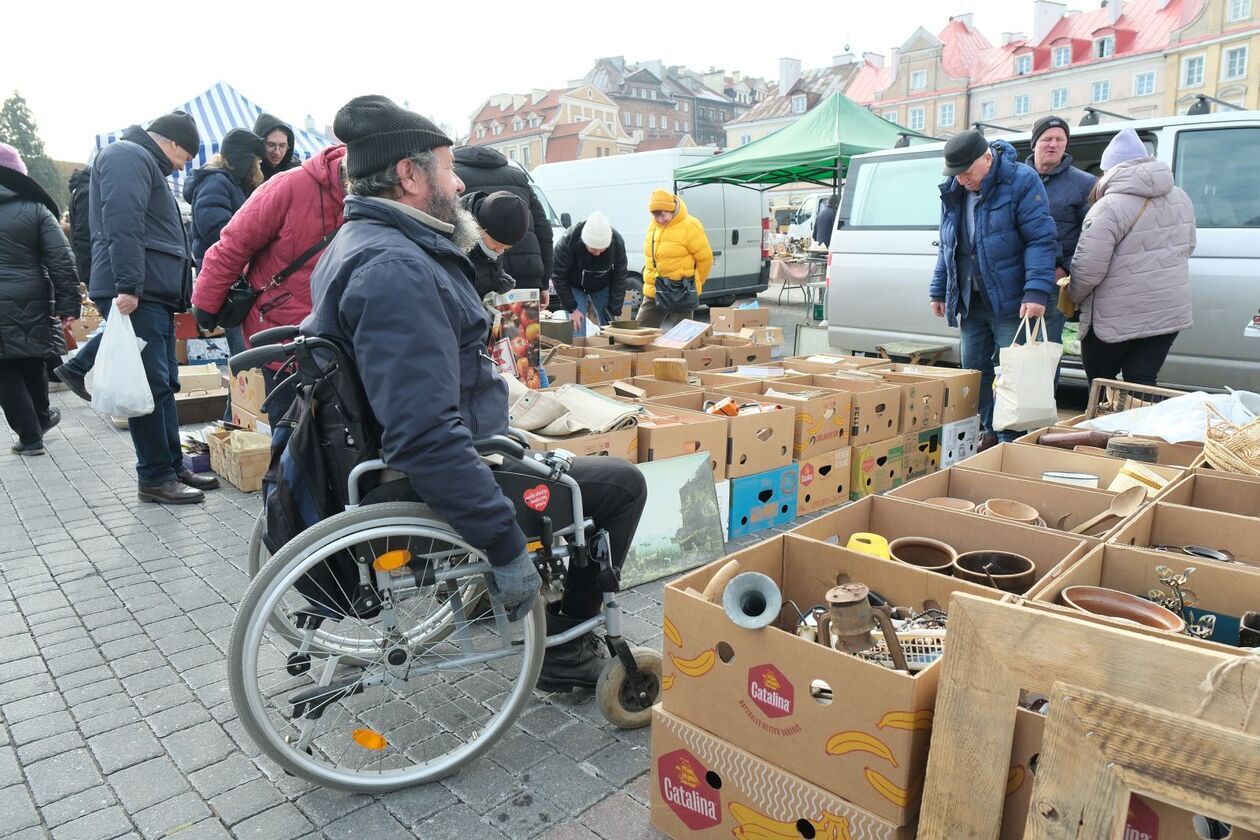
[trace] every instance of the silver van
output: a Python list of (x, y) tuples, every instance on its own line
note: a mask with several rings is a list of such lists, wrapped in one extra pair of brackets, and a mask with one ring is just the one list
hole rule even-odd
[[(1260, 355), (1237, 325), (1260, 306), (1260, 112), (1248, 110), (1191, 117), (1170, 117), (1073, 128), (1068, 148), (1076, 166), (1096, 175), (1103, 150), (1120, 128), (1134, 128), (1155, 157), (1171, 165), (1176, 181), (1194, 200), (1197, 218), (1197, 246), (1191, 260), (1194, 326), (1179, 335), (1160, 374), (1163, 385), (1219, 390), (1225, 386), (1260, 392)], [(849, 352), (872, 352), (887, 341), (917, 341), (951, 345), (943, 360), (958, 363), (958, 331), (930, 313), (928, 289), (937, 256), (943, 143), (870, 153), (852, 158), (830, 247), (827, 307), (830, 346)], [(1022, 162), (1030, 153), (1030, 134), (1008, 135)], [(1084, 381), (1079, 357), (1064, 356), (1064, 376)]]

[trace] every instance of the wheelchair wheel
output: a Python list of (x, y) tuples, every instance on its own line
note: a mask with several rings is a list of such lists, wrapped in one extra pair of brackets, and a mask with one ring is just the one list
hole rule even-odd
[(266, 515), (264, 510), (257, 519), (251, 533), (248, 551), (248, 564), (247, 571), (251, 579), (256, 577), (260, 568), (264, 565), (271, 556), (263, 541), (263, 536), (265, 529), (265, 519)]
[[(462, 594), (478, 576), (460, 574), (460, 569), (485, 558), (421, 505), (410, 503), (383, 503), (340, 513), (303, 532), (267, 561), (246, 591), (232, 629), (228, 658), (230, 691), (246, 733), (286, 771), (318, 784), (350, 791), (376, 793), (433, 781), (451, 774), (489, 748), (508, 729), (528, 701), (541, 667), (545, 638), (542, 600), (521, 622), (508, 623), (500, 606), (484, 619), (468, 618)], [(341, 609), (345, 598), (312, 596), (312, 580), (347, 556), (356, 558), (361, 580), (375, 582), (370, 609)], [(413, 574), (420, 567), (450, 580), (434, 583), (432, 574)], [(404, 554), (412, 557), (410, 564), (388, 570)], [(277, 613), (291, 616), (291, 624), (278, 626)], [(317, 633), (323, 633), (323, 644), (313, 643)]]
[(653, 704), (659, 699), (662, 673), (662, 654), (652, 648), (632, 648), (632, 655), (641, 674), (647, 681), (647, 701), (642, 700), (631, 686), (626, 668), (620, 658), (613, 657), (604, 668), (597, 681), (595, 692), (600, 711), (609, 722), (622, 729), (636, 729), (650, 724)]

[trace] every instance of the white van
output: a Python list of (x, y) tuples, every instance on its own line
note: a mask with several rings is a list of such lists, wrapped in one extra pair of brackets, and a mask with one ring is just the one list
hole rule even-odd
[(824, 205), (831, 191), (808, 193), (794, 212), (788, 231), (789, 237), (799, 239), (813, 238), (814, 226), (819, 211)]
[[(1219, 390), (1225, 386), (1260, 391), (1260, 369), (1256, 351), (1238, 330), (1238, 322), (1253, 311), (1260, 296), (1260, 111), (1142, 120), (1073, 128), (1068, 149), (1078, 167), (1096, 174), (1103, 150), (1120, 128), (1134, 128), (1155, 157), (1171, 165), (1176, 181), (1193, 199), (1197, 216), (1197, 246), (1191, 261), (1194, 326), (1179, 335), (1161, 372), (1161, 381), (1172, 386)], [(958, 363), (958, 331), (930, 313), (928, 289), (937, 256), (943, 143), (870, 153), (852, 158), (829, 253), (827, 312), (830, 346), (847, 351), (874, 352), (877, 345), (893, 340), (949, 343), (953, 349), (943, 359)], [(1030, 154), (1030, 134), (1007, 136), (1022, 161)], [(1079, 357), (1064, 357), (1064, 376), (1084, 380)]]
[[(655, 151), (541, 165), (530, 172), (536, 184), (545, 192), (568, 226), (583, 220), (596, 209), (605, 213), (625, 241), (630, 272), (641, 273), (644, 263), (643, 245), (650, 219), (646, 204), (653, 189), (674, 190), (673, 172), (678, 168), (713, 156), (715, 150), (709, 146)], [(730, 305), (737, 296), (753, 295), (768, 288), (769, 254), (764, 249), (763, 232), (768, 226), (763, 195), (755, 190), (727, 185), (706, 185), (686, 189), (681, 194), (690, 214), (702, 221), (714, 252), (714, 265), (704, 287), (701, 303), (707, 305)]]

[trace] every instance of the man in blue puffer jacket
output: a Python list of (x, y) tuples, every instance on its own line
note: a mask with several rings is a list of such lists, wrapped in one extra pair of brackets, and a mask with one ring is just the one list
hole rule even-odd
[[(932, 313), (961, 328), (962, 367), (980, 371), (981, 449), (994, 445), (998, 438), (993, 429), (993, 381), (997, 350), (1014, 342), (1022, 317), (1042, 317), (1055, 295), (1056, 226), (1049, 210), (1047, 194), (1036, 172), (1018, 161), (1014, 147), (1002, 140), (988, 143), (980, 132), (972, 130), (952, 137), (945, 146), (945, 182), (941, 185), (942, 209), (938, 258), (930, 286)], [(1016, 433), (1003, 433), (1004, 438), (1013, 439)]]

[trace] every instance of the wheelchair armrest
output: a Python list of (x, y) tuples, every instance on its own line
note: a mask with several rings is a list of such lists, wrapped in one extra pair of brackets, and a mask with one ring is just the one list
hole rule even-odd
[(252, 335), (250, 339), (250, 347), (257, 347), (291, 341), (301, 333), (298, 325), (285, 325), (262, 330)]
[(525, 447), (510, 437), (503, 435), (496, 435), (491, 437), (474, 441), (474, 447), (480, 455), (499, 454), (517, 460), (524, 459), (526, 452)]
[(527, 448), (529, 447), (529, 442), (524, 432), (518, 429), (511, 427), (507, 429), (506, 435), (519, 443), (523, 446)]

